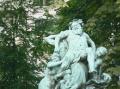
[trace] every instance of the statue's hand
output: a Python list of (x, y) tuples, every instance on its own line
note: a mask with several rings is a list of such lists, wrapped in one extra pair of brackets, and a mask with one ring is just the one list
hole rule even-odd
[(43, 43), (46, 43), (47, 38), (45, 37), (43, 37)]

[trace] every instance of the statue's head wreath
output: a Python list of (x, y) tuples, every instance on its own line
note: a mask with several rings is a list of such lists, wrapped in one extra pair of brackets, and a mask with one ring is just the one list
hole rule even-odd
[(83, 23), (82, 19), (73, 19), (69, 24), (69, 29), (71, 29), (72, 22), (73, 23), (77, 23), (81, 25), (81, 27), (83, 27)]

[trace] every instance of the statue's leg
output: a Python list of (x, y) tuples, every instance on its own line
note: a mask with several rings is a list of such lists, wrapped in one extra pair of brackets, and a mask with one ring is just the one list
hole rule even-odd
[(87, 71), (86, 73), (87, 69), (86, 66), (82, 63), (75, 63), (71, 65), (71, 70), (72, 72), (70, 81), (69, 86), (70, 88), (67, 89), (77, 89), (82, 86), (82, 85), (86, 83), (86, 75)]
[(96, 72), (95, 67), (95, 53), (91, 50), (93, 49), (89, 47), (88, 49), (87, 47), (87, 59), (89, 68), (89, 72), (92, 73), (92, 72)]
[(74, 54), (73, 54), (69, 52), (67, 53), (66, 54), (62, 60), (62, 62), (59, 72), (61, 72), (68, 68), (70, 64), (73, 60), (74, 58)]

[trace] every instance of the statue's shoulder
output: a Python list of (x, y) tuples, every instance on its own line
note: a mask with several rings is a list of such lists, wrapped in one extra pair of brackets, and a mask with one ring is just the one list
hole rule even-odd
[(69, 34), (70, 32), (70, 30), (64, 30), (66, 31), (61, 31), (60, 34)]
[(88, 34), (84, 32), (83, 31), (83, 35), (87, 36)]
[(89, 38), (89, 35), (87, 33), (83, 32), (83, 35), (88, 38)]
[(66, 31), (61, 31), (61, 33), (67, 33), (71, 31), (69, 30), (64, 30)]

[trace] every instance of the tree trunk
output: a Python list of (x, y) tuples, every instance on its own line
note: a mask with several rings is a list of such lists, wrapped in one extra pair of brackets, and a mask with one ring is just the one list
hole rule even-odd
[(47, 5), (46, 4), (46, 0), (43, 0), (43, 6)]

